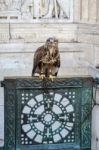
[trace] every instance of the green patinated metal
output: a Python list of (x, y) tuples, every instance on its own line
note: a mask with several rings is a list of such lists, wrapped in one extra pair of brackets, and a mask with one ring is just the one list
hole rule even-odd
[(4, 147), (0, 147), (0, 150), (4, 150)]
[(5, 135), (4, 150), (62, 150), (91, 150), (91, 118), (92, 102), (93, 82), (92, 78), (56, 78), (53, 82), (46, 80), (42, 81), (37, 78), (17, 78), (13, 79), (6, 79), (2, 82), (2, 86), (4, 86), (5, 98), (5, 105), (4, 103), (5, 111)]

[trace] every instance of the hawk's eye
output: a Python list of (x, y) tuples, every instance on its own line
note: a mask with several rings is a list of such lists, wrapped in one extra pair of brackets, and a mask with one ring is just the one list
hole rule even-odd
[(58, 43), (58, 40), (53, 41), (56, 43)]
[(50, 43), (48, 40), (47, 44), (49, 45)]

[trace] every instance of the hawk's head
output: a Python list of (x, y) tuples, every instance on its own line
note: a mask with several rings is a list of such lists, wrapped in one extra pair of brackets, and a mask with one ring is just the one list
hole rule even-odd
[(46, 45), (45, 43), (46, 46), (49, 50), (53, 48), (56, 49), (54, 48), (58, 48), (58, 39), (55, 38), (55, 37), (51, 37), (46, 40)]

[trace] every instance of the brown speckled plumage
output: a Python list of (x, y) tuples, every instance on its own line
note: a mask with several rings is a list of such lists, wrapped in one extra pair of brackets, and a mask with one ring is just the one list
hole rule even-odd
[[(40, 74), (44, 74), (46, 77), (50, 75), (48, 74), (50, 73), (55, 76), (57, 76), (58, 70), (58, 69), (60, 66), (60, 56), (58, 46), (58, 40), (55, 38), (49, 38), (48, 40), (47, 38), (46, 44), (40, 47), (35, 51), (34, 58), (33, 68), (32, 72), (32, 76), (36, 75), (34, 74), (36, 73)], [(50, 72), (49, 72), (49, 68), (52, 71)]]

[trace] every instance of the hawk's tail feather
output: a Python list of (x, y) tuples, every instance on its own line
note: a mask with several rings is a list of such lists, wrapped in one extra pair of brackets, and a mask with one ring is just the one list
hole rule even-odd
[(37, 66), (33, 67), (32, 72), (32, 76), (34, 76), (35, 71), (36, 67)]

